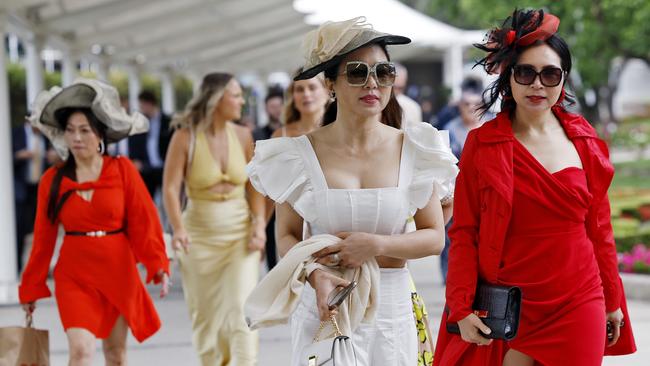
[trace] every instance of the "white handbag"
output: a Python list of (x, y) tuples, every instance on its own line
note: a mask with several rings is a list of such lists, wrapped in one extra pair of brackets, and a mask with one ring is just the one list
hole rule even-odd
[(352, 341), (349, 337), (342, 335), (333, 314), (330, 318), (330, 322), (336, 331), (332, 334), (333, 338), (328, 338), (324, 340), (319, 340), (321, 333), (327, 322), (321, 321), (320, 325), (312, 344), (306, 346), (301, 350), (300, 365), (303, 366), (357, 366), (354, 347)]

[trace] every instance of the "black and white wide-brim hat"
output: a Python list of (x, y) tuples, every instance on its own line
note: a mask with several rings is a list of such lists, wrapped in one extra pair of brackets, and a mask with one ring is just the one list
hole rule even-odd
[(89, 108), (93, 113), (106, 128), (105, 137), (107, 143), (116, 142), (132, 135), (147, 132), (149, 128), (149, 120), (139, 112), (128, 114), (121, 104), (118, 91), (115, 87), (97, 80), (84, 78), (78, 78), (71, 85), (64, 88), (54, 87), (49, 90), (39, 93), (32, 107), (32, 113), (28, 118), (31, 124), (40, 130), (50, 140), (60, 157), (67, 158), (68, 150), (63, 139), (64, 121), (59, 121), (56, 116), (57, 111), (66, 108)]

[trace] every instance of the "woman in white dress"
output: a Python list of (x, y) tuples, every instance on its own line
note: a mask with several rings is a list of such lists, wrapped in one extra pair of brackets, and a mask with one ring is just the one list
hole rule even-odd
[[(453, 193), (453, 183), (457, 173), (456, 160), (449, 148), (447, 137), (426, 123), (400, 132), (401, 111), (392, 91), (396, 68), (389, 60), (385, 45), (410, 43), (409, 38), (377, 32), (360, 17), (346, 21), (326, 23), (306, 37), (307, 61), (303, 71), (296, 79), (309, 79), (324, 70), (327, 87), (337, 100), (326, 111), (323, 127), (301, 137), (272, 139), (258, 142), (253, 160), (248, 167), (251, 182), (257, 190), (276, 201), (278, 251), (282, 256), (305, 236), (327, 233), (339, 236), (342, 241), (315, 254), (323, 264), (335, 263), (348, 268), (360, 267), (365, 261), (375, 258), (380, 268), (379, 302), (374, 322), (360, 324), (351, 334), (359, 366), (413, 366), (417, 364), (417, 334), (413, 317), (407, 260), (439, 254), (444, 244), (444, 225), (441, 201), (449, 201)], [(291, 316), (293, 357), (291, 365), (299, 365), (300, 349), (311, 343), (321, 321), (330, 318), (326, 296), (337, 287), (348, 282), (318, 268), (309, 277), (298, 306)], [(405, 234), (407, 219), (414, 217), (417, 230)]]

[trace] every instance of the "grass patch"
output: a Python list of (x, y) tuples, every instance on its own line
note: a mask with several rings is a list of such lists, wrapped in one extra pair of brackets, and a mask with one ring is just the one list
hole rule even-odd
[(612, 193), (618, 190), (633, 189), (650, 190), (650, 160), (640, 160), (616, 164), (615, 165), (615, 175), (609, 191)]
[(650, 144), (650, 118), (638, 118), (626, 120), (619, 123), (615, 131), (610, 137), (610, 141), (614, 147), (637, 148), (641, 148)]

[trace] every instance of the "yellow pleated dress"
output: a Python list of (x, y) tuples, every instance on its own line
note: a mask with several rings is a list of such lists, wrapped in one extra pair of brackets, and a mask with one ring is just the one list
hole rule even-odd
[[(225, 172), (213, 156), (204, 133), (197, 131), (192, 161), (186, 180), (187, 206), (183, 214), (183, 221), (190, 240), (189, 254), (178, 252), (185, 298), (189, 308), (193, 331), (193, 342), (203, 366), (245, 366), (257, 364), (258, 342), (257, 333), (248, 329), (243, 313), (243, 307), (245, 300), (255, 286), (258, 278), (260, 251), (249, 252), (247, 246), (250, 235), (250, 211), (245, 197), (246, 171), (246, 157), (232, 125), (228, 123), (226, 127), (228, 146), (228, 164)], [(214, 193), (211, 188), (222, 181), (234, 184), (235, 188), (227, 194)]]

